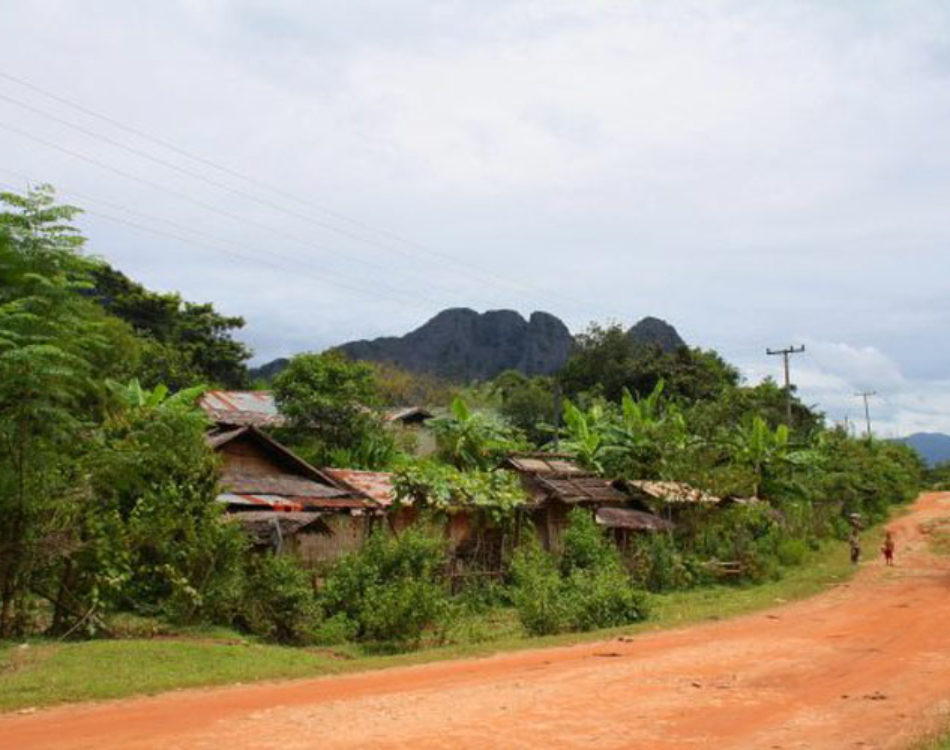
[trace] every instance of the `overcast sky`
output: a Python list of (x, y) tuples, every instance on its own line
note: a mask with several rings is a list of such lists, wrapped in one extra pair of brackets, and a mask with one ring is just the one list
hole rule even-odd
[(691, 344), (718, 349), (754, 380), (781, 370), (764, 348), (805, 343), (792, 368), (804, 398), (837, 419), (864, 417), (855, 390), (876, 389), (873, 413), (884, 435), (950, 428), (950, 78), (950, 4), (944, 0), (885, 2), (619, 2), (219, 1), (161, 2), (6, 0), (0, 6), (0, 180), (6, 187), (51, 181), (66, 200), (90, 209), (81, 221), (91, 250), (154, 289), (173, 290), (245, 318), (256, 361), (357, 338), (406, 333), (446, 306), (552, 311), (577, 331), (592, 320), (632, 322), (647, 314), (666, 318)]

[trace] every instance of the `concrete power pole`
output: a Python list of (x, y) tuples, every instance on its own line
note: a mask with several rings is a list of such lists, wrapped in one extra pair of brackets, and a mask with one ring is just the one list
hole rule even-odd
[(872, 438), (870, 414), (869, 409), (869, 397), (876, 395), (876, 391), (863, 391), (855, 394), (857, 396), (863, 398), (866, 420), (866, 432), (868, 441), (870, 442)]
[(789, 428), (791, 428), (792, 419), (791, 402), (791, 391), (789, 357), (793, 354), (801, 353), (805, 351), (804, 345), (800, 346), (792, 346), (781, 349), (767, 349), (766, 352), (769, 356), (780, 355), (783, 357), (784, 369), (784, 381), (786, 400), (786, 422)]

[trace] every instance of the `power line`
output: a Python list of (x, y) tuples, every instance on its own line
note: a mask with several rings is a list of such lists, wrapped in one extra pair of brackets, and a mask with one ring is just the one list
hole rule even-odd
[(766, 349), (766, 354), (771, 356), (780, 355), (783, 357), (784, 365), (784, 382), (786, 401), (786, 423), (790, 429), (792, 422), (791, 393), (790, 372), (789, 359), (790, 355), (805, 352), (805, 345), (800, 346), (791, 346), (781, 349), (774, 350), (769, 348)]
[[(385, 238), (413, 248), (424, 253), (432, 259), (474, 272), (489, 280), (547, 296), (549, 291), (521, 281), (510, 280), (385, 230), (376, 229), (363, 222), (303, 200), (286, 191), (185, 149), (165, 140), (35, 85), (19, 77), (0, 71), (0, 77), (48, 98), (189, 159), (279, 195), (301, 205)], [(288, 209), (205, 177), (86, 129), (5, 95), (0, 95), (4, 99), (36, 113), (115, 146), (139, 155), (226, 191), (316, 224), (327, 230), (341, 234), (355, 240), (398, 252), (411, 258), (413, 254), (391, 245), (386, 246), (327, 223)], [(563, 294), (556, 294), (558, 301), (567, 301), (582, 309), (586, 309), (588, 303)]]
[[(0, 127), (28, 139), (86, 162), (127, 179), (137, 182), (158, 191), (172, 195), (179, 199), (193, 204), (203, 209), (236, 221), (245, 223), (256, 227), (274, 235), (280, 236), (310, 249), (326, 253), (326, 249), (307, 240), (247, 217), (228, 211), (179, 191), (148, 179), (130, 173), (73, 150), (34, 135), (6, 123), (0, 122)], [(412, 300), (424, 299), (436, 306), (440, 304), (423, 293), (411, 293)], [(398, 294), (409, 296), (410, 293), (385, 285), (380, 285), (380, 289), (387, 289)], [(351, 259), (376, 271), (380, 270), (374, 264), (358, 259)]]
[(245, 191), (235, 188), (169, 161), (101, 134), (29, 104), (0, 93), (0, 100), (8, 102), (79, 132), (87, 136), (179, 173), (215, 188), (268, 208), (341, 234), (356, 241), (370, 242), (363, 237), (337, 228), (299, 212), (291, 210), (275, 202), (260, 198)]
[[(199, 247), (234, 258), (285, 271), (295, 275), (303, 274), (321, 283), (339, 287), (355, 293), (378, 299), (384, 297), (396, 300), (391, 294), (386, 294), (375, 288), (364, 288), (354, 285), (334, 274), (329, 274), (321, 270), (320, 275), (316, 275), (287, 264), (287, 258), (270, 253), (278, 262), (269, 262), (252, 254), (240, 253), (231, 249), (235, 243), (228, 241), (226, 247), (183, 236), (178, 233), (152, 227), (92, 209), (83, 208), (83, 213), (100, 218), (158, 236), (175, 240), (189, 246)], [(117, 209), (149, 220), (167, 224), (182, 231), (210, 238), (213, 242), (222, 242), (219, 238), (162, 218), (148, 215), (102, 199), (85, 196), (84, 199), (109, 205)], [(403, 305), (410, 305), (423, 309), (428, 309), (408, 294), (396, 301)], [(16, 186), (0, 181), (0, 185), (16, 191)], [(81, 195), (71, 191), (64, 191), (68, 194)], [(2, 170), (13, 174), (11, 170)]]
[(854, 394), (854, 395), (863, 399), (866, 421), (866, 433), (868, 441), (870, 442), (872, 438), (871, 421), (869, 407), (869, 398), (878, 394), (876, 391), (862, 391)]

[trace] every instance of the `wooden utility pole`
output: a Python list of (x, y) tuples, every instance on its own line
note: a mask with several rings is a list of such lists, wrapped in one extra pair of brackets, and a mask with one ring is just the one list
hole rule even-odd
[(779, 355), (783, 356), (784, 366), (784, 382), (786, 398), (786, 422), (789, 428), (791, 428), (792, 419), (791, 400), (791, 388), (789, 359), (790, 355), (805, 352), (805, 345), (799, 346), (791, 346), (781, 349), (766, 349), (767, 355)]
[(870, 414), (869, 411), (869, 397), (876, 395), (876, 391), (863, 391), (855, 394), (857, 396), (863, 398), (866, 420), (866, 432), (868, 441), (870, 442), (872, 438)]

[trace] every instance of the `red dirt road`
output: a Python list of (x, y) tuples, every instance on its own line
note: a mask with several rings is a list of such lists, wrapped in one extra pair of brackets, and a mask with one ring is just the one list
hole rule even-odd
[[(339, 677), (178, 692), (153, 697), (74, 706), (0, 717), (0, 748), (282, 748), (547, 748), (882, 748), (910, 748), (921, 735), (941, 727), (950, 712), (950, 560), (930, 556), (921, 527), (927, 520), (950, 516), (950, 494), (930, 494), (918, 500), (911, 513), (894, 522), (899, 567), (886, 570), (877, 559), (867, 562), (856, 579), (814, 598), (732, 620), (572, 647), (517, 652), (483, 659), (447, 662)], [(876, 551), (868, 538), (868, 555)]]

